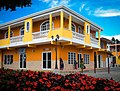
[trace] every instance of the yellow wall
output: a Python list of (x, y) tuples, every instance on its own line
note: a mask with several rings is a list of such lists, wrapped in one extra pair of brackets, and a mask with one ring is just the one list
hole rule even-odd
[(102, 55), (102, 61), (104, 61), (105, 62), (108, 55), (106, 52), (99, 52), (96, 54)]
[(85, 40), (84, 38), (85, 43), (90, 44), (91, 43), (90, 36), (90, 32), (88, 35), (86, 26), (88, 25), (90, 28), (90, 24), (86, 22), (84, 24), (84, 30)]
[[(28, 18), (30, 19), (26, 19), (24, 23), (25, 23), (24, 26), (25, 24), (24, 29), (24, 33), (23, 42), (27, 42), (32, 41), (32, 31), (33, 29), (32, 18)], [(29, 31), (27, 31), (27, 26), (26, 28), (27, 22), (31, 23), (30, 24), (29, 27), (30, 25)]]
[(12, 28), (11, 31), (13, 31), (13, 36), (20, 36), (20, 28), (23, 26), (19, 26), (19, 27)]

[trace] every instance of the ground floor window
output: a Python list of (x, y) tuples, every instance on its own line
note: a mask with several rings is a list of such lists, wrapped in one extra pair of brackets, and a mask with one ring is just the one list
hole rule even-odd
[(89, 54), (84, 54), (84, 62), (85, 64), (89, 64), (89, 59), (90, 61)]
[(4, 55), (4, 64), (12, 64), (13, 62), (13, 55)]
[(68, 52), (68, 64), (74, 64), (74, 63), (76, 60), (76, 53), (72, 52)]
[(43, 69), (51, 69), (51, 52), (44, 52), (43, 55), (42, 59), (43, 57)]

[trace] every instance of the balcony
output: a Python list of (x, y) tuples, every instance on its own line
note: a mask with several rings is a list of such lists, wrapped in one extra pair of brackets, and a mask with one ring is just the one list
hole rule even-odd
[(96, 47), (98, 47), (98, 40), (94, 38), (90, 37), (91, 41), (91, 46)]
[(41, 32), (36, 32), (32, 33), (33, 37), (33, 40), (40, 39), (47, 38), (48, 34), (48, 31), (43, 31)]
[(75, 32), (72, 31), (73, 35), (73, 41), (79, 42), (80, 44), (84, 44), (84, 37), (86, 37), (82, 34)]
[(11, 45), (13, 43), (19, 43), (23, 41), (23, 35), (19, 36), (12, 37), (11, 36), (10, 41)]

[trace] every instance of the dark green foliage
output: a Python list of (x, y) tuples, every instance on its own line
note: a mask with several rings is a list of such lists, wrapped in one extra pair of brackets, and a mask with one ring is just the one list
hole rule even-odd
[(20, 8), (26, 7), (30, 7), (32, 3), (31, 4), (31, 0), (0, 0), (0, 12), (2, 10), (6, 10), (6, 11), (10, 9), (11, 11), (15, 11), (16, 9), (16, 7), (22, 7)]

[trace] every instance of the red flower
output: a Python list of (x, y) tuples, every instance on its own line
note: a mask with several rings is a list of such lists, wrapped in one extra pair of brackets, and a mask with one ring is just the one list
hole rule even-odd
[(92, 85), (91, 84), (90, 89), (94, 90), (96, 88)]
[(45, 81), (49, 79), (45, 78), (43, 78), (44, 81), (45, 79)]
[(79, 89), (81, 90), (85, 90), (84, 86), (83, 86)]
[(92, 85), (93, 83), (95, 86), (96, 82), (97, 81), (92, 81)]
[(26, 91), (27, 89), (28, 88), (23, 88), (23, 91)]
[(31, 83), (28, 81), (27, 80), (26, 85), (29, 85)]
[(110, 90), (111, 89), (107, 86), (103, 89), (106, 91)]
[(17, 86), (18, 87), (21, 85), (18, 83)]
[(36, 86), (39, 84), (36, 82), (33, 83), (35, 87)]
[(69, 82), (69, 80), (65, 80), (65, 82)]
[(32, 88), (28, 87), (28, 91), (31, 91), (31, 89)]
[(42, 79), (38, 79), (40, 80), (38, 81), (42, 83), (44, 81)]
[(32, 79), (35, 79), (35, 76), (33, 76)]
[(87, 89), (85, 90), (89, 90), (89, 86), (87, 84), (85, 88)]
[(36, 91), (34, 88), (32, 91)]

